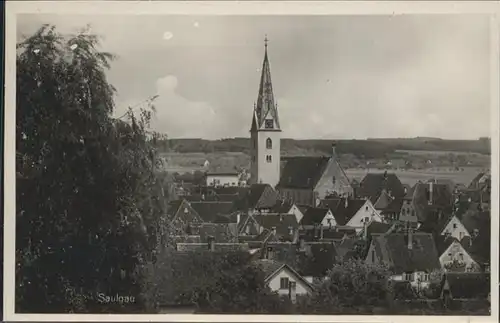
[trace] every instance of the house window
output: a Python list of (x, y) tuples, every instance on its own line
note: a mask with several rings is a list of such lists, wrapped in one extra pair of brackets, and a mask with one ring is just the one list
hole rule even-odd
[(266, 157), (266, 161), (269, 163), (272, 162), (272, 156), (271, 155), (267, 155)]
[(265, 120), (265, 128), (268, 129), (272, 129), (274, 124), (273, 121), (274, 120)]
[(404, 273), (403, 276), (403, 280), (406, 281), (411, 281), (412, 279), (412, 273)]
[(464, 260), (464, 256), (463, 253), (459, 253), (459, 257), (460, 261), (463, 261)]
[(454, 230), (455, 229), (457, 228), (457, 224), (455, 222), (453, 225)]
[(368, 206), (366, 206), (365, 209), (365, 211), (368, 211)]
[(269, 138), (267, 138), (266, 141), (266, 148), (268, 149), (272, 149), (272, 140)]
[(369, 217), (365, 217), (364, 220), (365, 223), (368, 223), (369, 221)]
[(425, 282), (429, 281), (429, 274), (425, 273), (422, 275), (422, 281)]
[(289, 278), (285, 277), (280, 279), (280, 289), (288, 289), (289, 287)]
[(405, 216), (406, 214), (406, 209), (402, 209), (402, 215)]

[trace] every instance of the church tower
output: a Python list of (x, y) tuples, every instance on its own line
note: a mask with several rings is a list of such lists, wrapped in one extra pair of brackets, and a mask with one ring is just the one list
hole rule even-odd
[(270, 67), (267, 50), (267, 36), (265, 42), (265, 51), (261, 77), (257, 101), (254, 105), (254, 108), (250, 133), (251, 133), (251, 155), (250, 184), (260, 183), (269, 184), (274, 187), (278, 184), (280, 177), (280, 148), (281, 130), (279, 122), (277, 107), (275, 103), (271, 78)]

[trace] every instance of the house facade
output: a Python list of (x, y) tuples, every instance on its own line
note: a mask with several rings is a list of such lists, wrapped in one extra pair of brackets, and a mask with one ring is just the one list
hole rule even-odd
[(236, 172), (228, 172), (224, 173), (220, 172), (217, 173), (215, 172), (211, 173), (207, 173), (206, 176), (206, 185), (207, 187), (234, 186), (238, 186), (239, 184), (239, 174)]
[(460, 241), (466, 237), (470, 237), (471, 235), (462, 223), (456, 216), (452, 216), (448, 223), (446, 224), (441, 233), (441, 235), (450, 236)]
[(473, 259), (459, 241), (454, 240), (442, 254), (440, 255), (439, 260), (443, 269), (449, 272), (476, 272), (480, 271), (480, 267), (478, 263)]
[(359, 208), (351, 219), (347, 222), (346, 226), (354, 228), (358, 232), (362, 230), (365, 226), (372, 222), (382, 222), (382, 218), (378, 211), (375, 208), (368, 198), (363, 205)]

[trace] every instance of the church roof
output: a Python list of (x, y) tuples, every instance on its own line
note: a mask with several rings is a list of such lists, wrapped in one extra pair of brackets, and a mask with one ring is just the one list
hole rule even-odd
[(274, 124), (273, 129), (278, 130), (280, 129), (280, 126), (278, 117), (277, 106), (275, 103), (272, 84), (271, 77), (270, 67), (267, 50), (267, 39), (266, 37), (265, 53), (263, 62), (260, 82), (258, 96), (254, 111), (254, 114), (252, 122), (252, 131), (262, 127), (266, 119), (270, 119), (274, 120)]
[(360, 197), (368, 197), (374, 204), (384, 189), (387, 192), (391, 192), (392, 196), (397, 197), (405, 197), (404, 187), (399, 179), (395, 173), (386, 173), (368, 173), (363, 179), (360, 183), (357, 193)]
[(302, 156), (298, 157), (283, 157), (284, 166), (281, 172), (281, 177), (277, 187), (287, 188), (306, 189), (310, 189), (314, 188), (321, 177), (329, 162), (329, 157), (319, 157)]

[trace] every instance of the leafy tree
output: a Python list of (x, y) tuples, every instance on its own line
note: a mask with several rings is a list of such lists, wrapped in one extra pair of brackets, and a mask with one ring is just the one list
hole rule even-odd
[(389, 270), (385, 267), (376, 265), (368, 265), (361, 261), (351, 260), (334, 266), (328, 274), (326, 279), (316, 287), (310, 301), (311, 310), (317, 313), (328, 314), (362, 311), (377, 306), (385, 306), (390, 293), (388, 281), (390, 274)]
[[(140, 277), (134, 274), (141, 262), (149, 258), (156, 243), (158, 215), (163, 213), (165, 196), (162, 183), (156, 175), (158, 161), (154, 147), (155, 135), (149, 137), (146, 131), (151, 114), (150, 110), (142, 109), (137, 117), (130, 109), (125, 116), (125, 121), (112, 118), (114, 88), (108, 83), (105, 72), (115, 56), (99, 50), (99, 38), (86, 31), (67, 37), (57, 32), (54, 26), (45, 25), (34, 34), (18, 44), (17, 69), (16, 169), (17, 173), (16, 220), (16, 311), (53, 313), (64, 312), (129, 311), (141, 308), (140, 300), (133, 304), (100, 304), (96, 294), (131, 296), (138, 295)], [(150, 101), (147, 108), (153, 108)]]
[(142, 290), (150, 312), (155, 312), (163, 305), (195, 305), (199, 312), (206, 313), (267, 313), (280, 312), (283, 306), (278, 296), (270, 291), (264, 282), (264, 275), (262, 271), (251, 263), (251, 257), (246, 252), (209, 252), (205, 250), (184, 253), (167, 249), (160, 253), (157, 259), (144, 267), (146, 280)]

